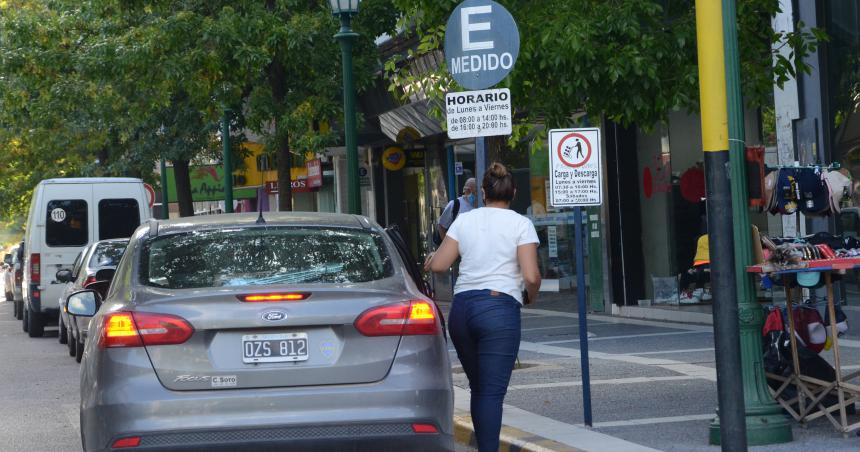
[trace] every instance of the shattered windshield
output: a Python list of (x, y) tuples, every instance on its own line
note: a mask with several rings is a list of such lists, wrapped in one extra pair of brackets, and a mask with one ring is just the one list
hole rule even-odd
[(391, 276), (393, 269), (382, 239), (378, 234), (361, 230), (330, 228), (267, 227), (257, 228), (209, 230), (169, 235), (152, 240), (143, 249), (142, 282), (147, 285), (173, 289), (309, 283), (318, 284), (340, 284), (369, 282)]

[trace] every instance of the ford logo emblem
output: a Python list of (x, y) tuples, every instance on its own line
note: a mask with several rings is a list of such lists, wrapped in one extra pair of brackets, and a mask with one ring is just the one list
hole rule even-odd
[(263, 320), (270, 321), (279, 321), (287, 319), (287, 314), (282, 311), (272, 310), (274, 311), (268, 311), (263, 313), (262, 316)]

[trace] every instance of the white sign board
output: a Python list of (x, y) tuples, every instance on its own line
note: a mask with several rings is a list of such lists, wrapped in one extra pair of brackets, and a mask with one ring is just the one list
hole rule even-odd
[(580, 128), (578, 129), (556, 129), (549, 132), (550, 178), (551, 206), (558, 207), (597, 206), (602, 204), (602, 197), (601, 145), (600, 128)]
[(455, 168), (455, 175), (460, 176), (464, 175), (464, 170), (463, 163), (461, 162), (455, 162), (454, 166)]
[(512, 134), (512, 115), (510, 89), (501, 89), (448, 93), (446, 97), (446, 111), (448, 130), (449, 139), (460, 139), (491, 136), (508, 135)]
[(558, 247), (557, 226), (547, 226), (547, 233), (548, 255), (549, 258), (558, 258)]

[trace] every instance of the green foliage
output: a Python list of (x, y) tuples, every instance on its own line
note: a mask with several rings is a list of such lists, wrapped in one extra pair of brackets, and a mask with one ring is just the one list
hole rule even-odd
[[(551, 127), (572, 125), (574, 113), (584, 112), (593, 117), (604, 117), (626, 125), (634, 123), (646, 129), (665, 119), (668, 113), (677, 109), (696, 111), (698, 107), (698, 85), (695, 11), (692, 1), (678, 0), (542, 0), (539, 6), (528, 0), (499, 0), (517, 20), (521, 39), (520, 56), (512, 74), (501, 84), (510, 88), (519, 113), (510, 144), (538, 149), (543, 144), (543, 128), (534, 129), (533, 123)], [(800, 71), (808, 72), (810, 68), (801, 59), (814, 50), (818, 42), (826, 38), (820, 30), (804, 30), (800, 23), (796, 33), (773, 33), (770, 23), (779, 6), (778, 0), (740, 0), (739, 5), (740, 53), (744, 70), (743, 89), (747, 103), (754, 106), (768, 104), (775, 83), (780, 85)], [(447, 18), (460, 1), (454, 0), (394, 0), (404, 14), (401, 26), (412, 31), (420, 41), (416, 50), (387, 62), (385, 68), (391, 82), (390, 89), (405, 100), (419, 91), (431, 99), (440, 99), (448, 89), (461, 90), (447, 74), (445, 65), (430, 74), (415, 74), (406, 62), (438, 50), (442, 45)], [(791, 49), (789, 58), (773, 57), (773, 43), (783, 43)]]

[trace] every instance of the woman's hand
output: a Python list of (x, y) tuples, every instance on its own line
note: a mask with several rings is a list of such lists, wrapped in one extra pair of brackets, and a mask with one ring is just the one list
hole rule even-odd
[(435, 253), (429, 254), (425, 262), (424, 267), (425, 271), (444, 272), (450, 268), (459, 256), (459, 249), (458, 242), (447, 235)]

